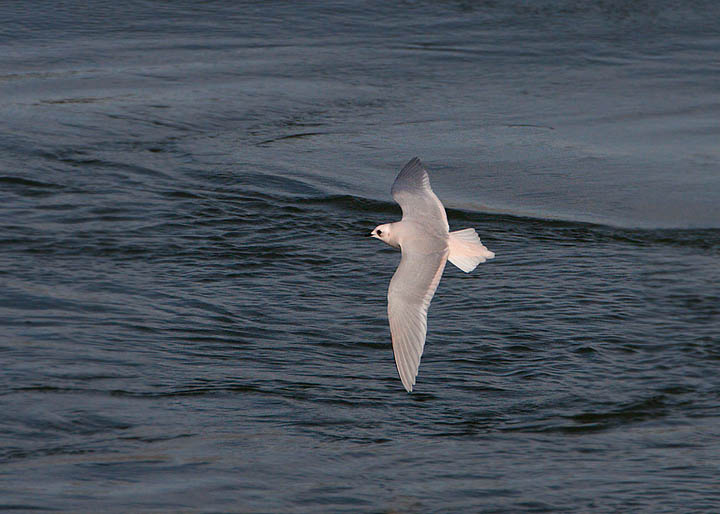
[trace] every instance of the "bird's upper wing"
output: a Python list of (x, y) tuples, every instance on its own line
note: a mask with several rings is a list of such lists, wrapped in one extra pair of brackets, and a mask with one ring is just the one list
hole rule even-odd
[(447, 246), (443, 246), (439, 240), (437, 247), (429, 252), (425, 243), (420, 251), (411, 245), (403, 245), (401, 261), (390, 283), (388, 294), (388, 315), (396, 364), (402, 383), (409, 393), (414, 386), (425, 341), (427, 326), (427, 309), (436, 290), (446, 263), (448, 253)]
[(420, 222), (432, 231), (448, 232), (449, 228), (445, 210), (442, 204), (431, 188), (427, 172), (419, 159), (415, 157), (404, 166), (398, 175), (391, 189), (391, 193), (396, 202), (401, 206), (403, 213), (403, 220), (410, 220)]

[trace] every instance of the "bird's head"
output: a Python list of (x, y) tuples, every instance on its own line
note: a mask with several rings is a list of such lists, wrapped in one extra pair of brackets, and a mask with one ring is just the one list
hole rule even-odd
[(390, 224), (384, 224), (376, 227), (368, 236), (374, 237), (383, 241), (390, 244), (391, 230)]

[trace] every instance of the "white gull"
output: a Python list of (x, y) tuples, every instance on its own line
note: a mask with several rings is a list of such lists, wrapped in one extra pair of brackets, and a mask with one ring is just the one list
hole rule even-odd
[(403, 215), (401, 221), (377, 226), (370, 235), (402, 251), (401, 261), (390, 283), (388, 291), (388, 316), (396, 365), (403, 385), (407, 391), (411, 392), (415, 384), (427, 330), (427, 311), (448, 260), (463, 271), (469, 273), (479, 264), (496, 255), (484, 246), (473, 228), (450, 232), (445, 209), (430, 187), (429, 177), (420, 160), (416, 157), (410, 160), (399, 173), (391, 189), (392, 196), (401, 207)]

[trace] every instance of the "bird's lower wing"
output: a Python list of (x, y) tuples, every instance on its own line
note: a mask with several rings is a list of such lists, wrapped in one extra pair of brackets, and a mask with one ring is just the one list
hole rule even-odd
[(446, 263), (448, 253), (447, 249), (431, 253), (416, 253), (403, 248), (402, 260), (390, 283), (388, 294), (388, 314), (395, 360), (401, 380), (406, 390), (410, 392), (414, 386), (425, 341), (427, 326), (427, 309), (436, 290)]

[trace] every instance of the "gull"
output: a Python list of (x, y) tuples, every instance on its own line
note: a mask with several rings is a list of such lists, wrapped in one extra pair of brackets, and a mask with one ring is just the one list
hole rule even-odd
[(407, 392), (412, 392), (424, 347), (427, 329), (427, 311), (448, 260), (466, 273), (473, 271), (477, 265), (496, 256), (484, 246), (473, 228), (450, 232), (445, 210), (441, 202), (431, 189), (428, 174), (420, 160), (416, 156), (402, 168), (391, 188), (391, 194), (402, 210), (402, 221), (377, 226), (369, 235), (402, 250), (400, 263), (390, 282), (388, 293), (388, 316), (395, 362), (402, 383)]

